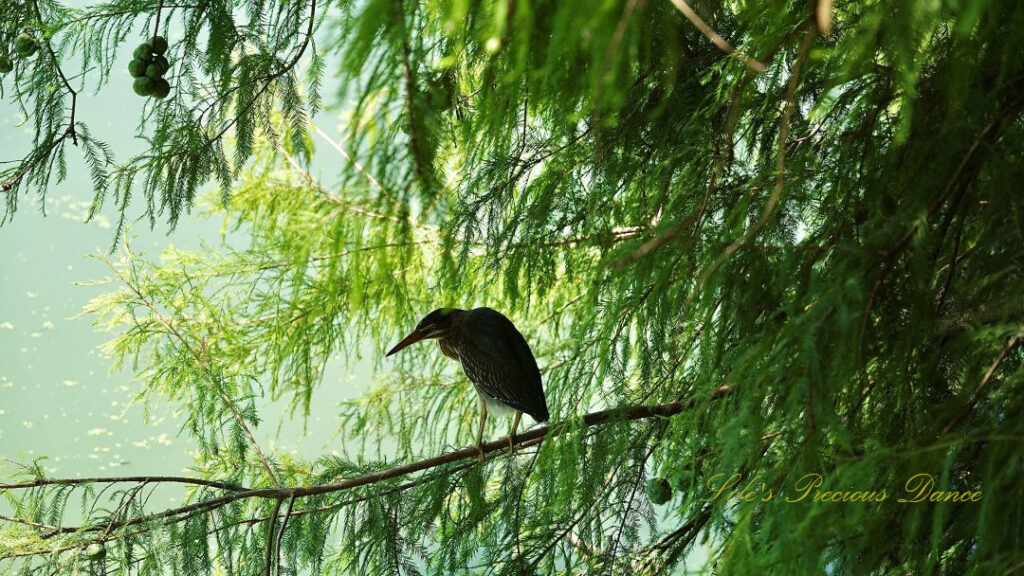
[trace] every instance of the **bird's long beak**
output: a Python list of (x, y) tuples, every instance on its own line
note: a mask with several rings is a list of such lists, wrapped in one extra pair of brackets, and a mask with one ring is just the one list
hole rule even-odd
[(385, 356), (390, 356), (396, 353), (410, 345), (424, 339), (427, 335), (427, 332), (422, 332), (417, 330), (411, 333), (389, 351)]

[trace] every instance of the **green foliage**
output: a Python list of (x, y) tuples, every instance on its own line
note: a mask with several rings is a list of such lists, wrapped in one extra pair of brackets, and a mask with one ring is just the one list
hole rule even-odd
[[(79, 111), (81, 100), (106, 87), (115, 57), (136, 31), (157, 42), (144, 42), (136, 48), (134, 57), (149, 63), (157, 47), (171, 60), (182, 63), (167, 80), (175, 86), (174, 95), (144, 113), (147, 119), (139, 123), (139, 133), (151, 144), (147, 151), (117, 162), (111, 157), (96, 165), (83, 155), (90, 171), (102, 173), (102, 185), (95, 188), (90, 217), (109, 201), (123, 214), (118, 224), (118, 237), (130, 215), (126, 213), (133, 198), (154, 226), (159, 216), (172, 226), (193, 205), (200, 187), (211, 179), (219, 183), (226, 198), (231, 182), (252, 152), (243, 145), (234, 157), (226, 155), (222, 140), (233, 132), (241, 145), (247, 134), (270, 129), (270, 110), (279, 105), (291, 110), (289, 132), (297, 141), (306, 133), (305, 118), (315, 104), (305, 98), (313, 92), (315, 82), (302, 83), (296, 70), (304, 55), (309, 55), (316, 26), (322, 21), (315, 5), (284, 3), (271, 9), (261, 2), (247, 13), (248, 19), (235, 22), (231, 5), (218, 2), (181, 6), (135, 0), (117, 0), (74, 9), (51, 0), (15, 4), (5, 11), (0, 44), (14, 43), (12, 30), (38, 29), (43, 55), (11, 76), (0, 96), (16, 104), (32, 124), (32, 149), (21, 159), (9, 159), (0, 169), (4, 208), (0, 223), (13, 217), (22, 194), (34, 190), (44, 202), (50, 182), (64, 180), (68, 144), (78, 145), (90, 119)], [(155, 32), (162, 27), (175, 30), (173, 47)], [(317, 5), (323, 12), (332, 5), (326, 1)]]
[[(718, 573), (1003, 574), (1020, 567), (1024, 400), (1022, 329), (1024, 99), (1024, 6), (1016, 2), (857, 2), (837, 6), (830, 36), (819, 35), (807, 3), (692, 4), (708, 24), (749, 58), (768, 63), (764, 74), (721, 52), (669, 2), (465, 2), (215, 3), (162, 9), (174, 26), (175, 96), (145, 112), (153, 150), (123, 164), (66, 116), (69, 93), (57, 73), (70, 46), (81, 46), (88, 64), (110, 61), (113, 47), (155, 24), (154, 6), (126, 1), (75, 12), (47, 3), (12, 11), (16, 30), (46, 22), (46, 56), (20, 67), (13, 94), (33, 120), (36, 150), (4, 177), (10, 216), (23, 183), (45, 192), (50, 161), (72, 134), (84, 144), (99, 205), (110, 195), (120, 208), (140, 197), (149, 216), (175, 222), (212, 178), (222, 191), (201, 207), (247, 241), (145, 257), (124, 246), (110, 263), (116, 286), (88, 307), (101, 327), (115, 331), (106, 352), (138, 373), (142, 403), (170, 401), (187, 415), (183, 431), (195, 440), (197, 478), (267, 490), (263, 495), (225, 501), (236, 488), (196, 484), (182, 511), (156, 519), (144, 505), (147, 484), (109, 497), (85, 486), (45, 485), (8, 494), (18, 518), (56, 527), (70, 502), (100, 502), (81, 525), (109, 531), (107, 562), (142, 572), (259, 574), (278, 563), (293, 572), (421, 573), (662, 573), (704, 553)], [(275, 486), (325, 486), (468, 444), (476, 427), (475, 397), (456, 366), (426, 345), (382, 368), (365, 395), (341, 408), (341, 429), (351, 453), (307, 463), (259, 450), (249, 432), (261, 424), (255, 397), (286, 398), (297, 418), (309, 416), (329, 362), (383, 352), (431, 309), (446, 305), (498, 307), (520, 326), (540, 362), (556, 434), (510, 458), (444, 463), (412, 475), (288, 499)], [(313, 149), (307, 123), (328, 70), (340, 77), (348, 139), (338, 145), (340, 178), (321, 183), (303, 168)], [(81, 550), (96, 538), (88, 528), (44, 538), (46, 527), (4, 524), (0, 557), (30, 554), (24, 572), (72, 572)], [(688, 403), (672, 417), (585, 427), (581, 415), (610, 406)], [(898, 503), (909, 478), (931, 474), (936, 490), (983, 491), (981, 502)], [(829, 502), (825, 491), (887, 491), (882, 502)], [(733, 475), (757, 497), (712, 496)], [(801, 499), (800, 482), (816, 473), (824, 482)], [(321, 21), (328, 48), (317, 52), (312, 35)], [(41, 472), (19, 469), (11, 475), (26, 483)], [(503, 434), (506, 423), (493, 418), (487, 435)]]

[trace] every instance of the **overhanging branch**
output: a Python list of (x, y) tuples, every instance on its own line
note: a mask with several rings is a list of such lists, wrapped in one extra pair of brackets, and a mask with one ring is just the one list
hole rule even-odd
[(725, 53), (735, 57), (745, 64), (752, 70), (757, 73), (762, 73), (766, 71), (767, 67), (761, 62), (756, 59), (737, 51), (713, 29), (683, 0), (671, 0), (673, 5), (706, 37), (717, 47)]
[[(248, 489), (221, 482), (178, 477), (148, 476), (77, 479), (39, 479), (30, 482), (1, 485), (6, 490), (30, 489), (43, 485), (128, 482), (132, 481), (150, 483), (167, 482), (190, 483), (230, 491), (218, 497), (159, 512), (112, 523), (108, 522), (74, 528), (63, 527), (61, 533), (103, 532), (104, 536), (80, 542), (10, 555), (6, 558), (50, 554), (79, 549), (90, 543), (118, 539), (113, 530), (164, 520), (165, 525), (197, 514), (212, 511), (233, 502), (245, 499), (293, 500), (300, 498), (348, 490), (409, 475), (455, 462), (474, 459), (481, 455), (477, 447), (467, 447), (433, 457), (375, 472), (320, 485), (274, 488)], [(542, 426), (514, 437), (513, 445), (518, 448), (539, 444), (544, 438), (558, 436), (583, 428), (598, 426), (616, 421), (625, 422), (660, 417), (670, 417), (696, 405), (697, 401), (692, 399), (665, 404), (603, 410), (557, 423), (552, 426)], [(507, 437), (483, 444), (481, 448), (484, 454), (510, 450)], [(721, 385), (712, 392), (709, 400), (715, 400), (729, 393), (732, 388), (728, 385)], [(13, 518), (0, 518), (0, 522), (17, 521)]]
[(116, 477), (68, 478), (63, 479), (39, 478), (30, 482), (11, 484), (0, 483), (0, 489), (21, 489), (54, 485), (61, 485), (68, 486), (90, 484), (137, 483), (176, 483), (196, 485), (234, 491), (245, 490), (244, 487), (234, 484), (198, 478), (171, 476), (120, 476)]

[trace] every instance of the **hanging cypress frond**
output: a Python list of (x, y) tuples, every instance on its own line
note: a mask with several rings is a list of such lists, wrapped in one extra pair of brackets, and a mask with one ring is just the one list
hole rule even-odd
[[(9, 220), (20, 196), (66, 176), (68, 142), (81, 150), (95, 194), (93, 215), (107, 202), (173, 224), (197, 205), (243, 237), (195, 251), (169, 249), (155, 259), (135, 252), (120, 226), (111, 291), (87, 305), (101, 327), (115, 330), (105, 352), (139, 376), (141, 402), (179, 407), (196, 450), (195, 478), (47, 479), (39, 467), (2, 467), (13, 516), (0, 520), (0, 563), (26, 573), (72, 573), (102, 560), (119, 571), (253, 574), (321, 572), (382, 574), (663, 573), (687, 569), (718, 573), (1006, 574), (1020, 568), (1024, 407), (1022, 178), (1024, 87), (1024, 6), (1014, 2), (688, 3), (683, 0), (439, 2), (211, 3), (183, 6), (125, 0), (73, 10), (52, 2), (22, 3), (5, 12), (0, 46), (27, 29), (40, 39), (40, 51), (3, 78), (4, 98), (19, 105), (33, 127), (32, 151), (1, 174)], [(455, 365), (427, 347), (380, 368), (364, 394), (339, 408), (343, 455), (306, 461), (259, 446), (259, 397), (284, 398), (294, 418), (339, 416), (314, 401), (330, 363), (384, 350), (428, 310), (447, 305), (495, 307), (516, 319), (540, 362), (553, 423), (520, 435), (515, 456), (501, 439), (487, 444), (483, 462), (467, 444), (476, 427), (475, 397)], [(148, 105), (140, 126), (151, 151), (126, 161), (91, 135), (75, 104), (95, 87), (113, 91), (108, 66), (130, 37), (148, 38), (158, 23), (170, 38), (174, 93)], [(339, 144), (311, 125), (328, 73), (336, 76), (347, 138)], [(180, 507), (159, 511), (140, 496), (163, 482), (192, 486)], [(320, 181), (306, 165), (325, 153), (340, 172)], [(67, 74), (73, 50), (86, 66), (84, 75)], [(207, 181), (221, 189), (200, 200)]]

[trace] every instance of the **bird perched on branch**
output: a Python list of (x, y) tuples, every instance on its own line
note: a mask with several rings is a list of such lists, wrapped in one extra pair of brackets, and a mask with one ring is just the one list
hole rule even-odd
[(481, 411), (477, 437), (477, 447), (482, 451), (482, 436), (489, 409), (496, 412), (512, 409), (515, 413), (513, 425), (508, 437), (510, 451), (523, 411), (539, 422), (546, 422), (549, 416), (538, 366), (530, 348), (522, 335), (508, 318), (491, 308), (482, 307), (469, 310), (442, 308), (432, 311), (420, 321), (415, 330), (388, 352), (390, 356), (416, 342), (427, 339), (436, 339), (443, 354), (461, 362), (464, 372), (473, 384), (479, 396)]

